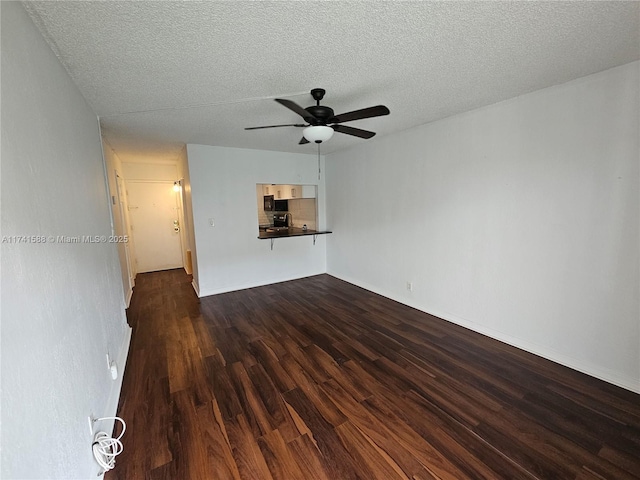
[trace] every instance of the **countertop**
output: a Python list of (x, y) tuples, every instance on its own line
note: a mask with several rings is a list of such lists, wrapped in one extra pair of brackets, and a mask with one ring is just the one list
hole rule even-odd
[(333, 232), (327, 230), (321, 231), (307, 229), (306, 231), (301, 228), (295, 227), (289, 227), (288, 229), (275, 232), (269, 232), (261, 230), (260, 229), (258, 239), (270, 239), (279, 238), (300, 236), (315, 235), (328, 234)]

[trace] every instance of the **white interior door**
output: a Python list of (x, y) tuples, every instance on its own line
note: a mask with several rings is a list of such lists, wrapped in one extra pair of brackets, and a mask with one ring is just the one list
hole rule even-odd
[(173, 182), (145, 182), (127, 181), (128, 201), (137, 271), (141, 273), (183, 267), (182, 258), (177, 197), (178, 193), (173, 190)]

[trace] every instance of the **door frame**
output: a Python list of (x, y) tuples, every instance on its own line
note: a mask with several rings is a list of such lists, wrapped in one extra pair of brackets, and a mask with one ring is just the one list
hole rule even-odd
[(119, 235), (126, 235), (128, 241), (124, 242), (125, 264), (122, 268), (126, 266), (128, 285), (124, 286), (128, 289), (125, 293), (125, 303), (127, 309), (130, 303), (131, 298), (135, 284), (135, 272), (133, 269), (131, 260), (130, 243), (132, 238), (129, 227), (128, 206), (126, 195), (126, 190), (125, 179), (115, 170), (114, 172), (115, 176), (116, 198), (119, 214)]
[(185, 178), (179, 179), (180, 187), (180, 191), (178, 196), (179, 202), (179, 210), (178, 208), (182, 243), (183, 268), (187, 274), (191, 274), (192, 272), (187, 271), (187, 267), (188, 263), (187, 258), (187, 251), (192, 249), (188, 235), (188, 222), (185, 208), (186, 204)]

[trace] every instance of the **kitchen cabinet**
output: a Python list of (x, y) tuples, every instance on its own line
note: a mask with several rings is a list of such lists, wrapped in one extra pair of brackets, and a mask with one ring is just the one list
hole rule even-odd
[(295, 195), (297, 189), (299, 193), (299, 186), (292, 185), (286, 184), (274, 185), (275, 194), (275, 199), (288, 199), (297, 198)]
[(314, 185), (302, 185), (301, 188), (301, 198), (303, 198), (307, 199), (311, 198), (315, 199), (316, 197), (316, 186)]
[(263, 195), (273, 195), (275, 199), (288, 199), (292, 198), (291, 193), (292, 185), (279, 184), (273, 185), (263, 185)]
[(316, 185), (279, 185), (281, 190), (283, 199), (302, 199), (300, 198), (311, 199), (316, 198)]
[(274, 195), (274, 199), (279, 200), (307, 198), (316, 198), (316, 185), (302, 185), (280, 184), (273, 185), (265, 184), (263, 186), (263, 195)]

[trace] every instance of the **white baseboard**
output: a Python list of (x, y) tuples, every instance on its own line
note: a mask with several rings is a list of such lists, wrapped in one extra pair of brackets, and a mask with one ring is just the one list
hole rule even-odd
[[(99, 417), (103, 416), (108, 417), (117, 415), (117, 410), (122, 386), (122, 382), (128, 356), (132, 333), (132, 328), (125, 324), (125, 334), (117, 356), (116, 362), (118, 370), (118, 378), (112, 381), (111, 387), (104, 414), (95, 416)], [(115, 420), (104, 420), (99, 426), (99, 430), (107, 432), (112, 432), (115, 424)], [(96, 469), (94, 478), (103, 479), (105, 471), (95, 462), (94, 468)]]
[(201, 297), (199, 288), (196, 282), (193, 280), (191, 283), (192, 287), (194, 290), (198, 298), (200, 298)]
[(505, 343), (525, 351), (539, 356), (559, 364), (580, 372), (618, 386), (636, 393), (640, 393), (640, 381), (633, 382), (633, 379), (626, 378), (615, 372), (600, 367), (596, 365), (589, 364), (542, 345), (509, 335), (504, 333), (478, 324), (472, 321), (452, 315), (446, 312), (430, 311), (430, 314)]
[(268, 285), (309, 277), (326, 273), (324, 270), (313, 273), (306, 273), (303, 275), (273, 279), (267, 281), (257, 282), (250, 282), (242, 284), (232, 285), (214, 289), (206, 289), (200, 291), (199, 297), (203, 297), (225, 293)]
[(133, 288), (129, 289), (129, 290), (125, 299), (125, 309), (128, 309), (130, 305), (130, 303), (133, 293)]
[[(107, 404), (105, 416), (112, 416), (116, 415), (120, 396), (123, 378), (126, 366), (132, 333), (132, 328), (125, 324), (125, 333), (122, 344), (118, 353), (116, 362), (118, 370), (118, 378), (112, 382), (112, 386)], [(113, 421), (111, 421), (109, 425), (111, 430), (113, 425)]]
[(509, 335), (499, 331), (483, 326), (472, 321), (446, 312), (431, 309), (405, 298), (383, 291), (372, 285), (330, 272), (326, 272), (330, 275), (367, 290), (429, 314), (455, 324), (466, 328), (525, 351), (539, 356), (572, 369), (636, 393), (640, 393), (640, 379), (635, 379), (623, 376), (616, 372), (592, 364), (588, 364), (542, 345)]

